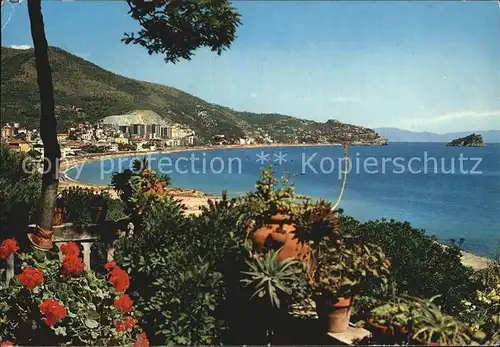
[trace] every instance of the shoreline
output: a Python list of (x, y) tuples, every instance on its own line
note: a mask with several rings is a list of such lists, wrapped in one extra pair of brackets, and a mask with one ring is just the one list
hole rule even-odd
[[(75, 180), (67, 175), (67, 171), (86, 163), (98, 160), (125, 157), (136, 157), (147, 156), (155, 154), (166, 154), (193, 151), (231, 149), (265, 148), (270, 147), (304, 147), (325, 146), (340, 147), (344, 145), (332, 144), (263, 144), (258, 145), (238, 145), (189, 147), (175, 148), (165, 150), (145, 151), (105, 153), (98, 153), (82, 157), (77, 157), (62, 161), (60, 168), (63, 177), (59, 181), (59, 186), (61, 190), (70, 186), (75, 186), (99, 190), (105, 190), (109, 192), (113, 198), (119, 198), (111, 186), (94, 184), (86, 184)], [(206, 193), (196, 189), (188, 189), (176, 187), (171, 187), (167, 190), (169, 194), (187, 207), (186, 214), (199, 214), (201, 206), (207, 206), (209, 200), (218, 200), (219, 197)], [(462, 251), (462, 264), (471, 267), (475, 270), (480, 270), (487, 267), (491, 260), (485, 257), (482, 257), (467, 251)], [(444, 244), (443, 247), (448, 247)]]

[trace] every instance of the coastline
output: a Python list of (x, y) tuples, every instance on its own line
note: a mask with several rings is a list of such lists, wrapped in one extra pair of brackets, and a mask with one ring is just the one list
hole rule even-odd
[[(194, 151), (228, 149), (241, 149), (256, 148), (279, 147), (298, 147), (327, 146), (338, 147), (343, 145), (335, 144), (261, 144), (257, 145), (238, 145), (186, 147), (165, 150), (147, 151), (120, 152), (97, 154), (73, 158), (61, 161), (60, 169), (62, 173), (60, 181), (59, 188), (62, 189), (72, 186), (108, 191), (113, 198), (119, 198), (111, 186), (91, 184), (84, 184), (73, 179), (67, 175), (67, 171), (86, 163), (98, 160), (125, 157), (135, 157), (146, 156), (156, 154), (163, 154), (176, 153), (188, 151)], [(167, 193), (187, 207), (186, 214), (199, 214), (201, 206), (208, 206), (208, 200), (217, 200), (220, 198), (195, 189), (186, 189), (175, 187), (170, 187)], [(462, 251), (462, 264), (470, 267), (477, 271), (487, 267), (491, 260), (466, 251)]]

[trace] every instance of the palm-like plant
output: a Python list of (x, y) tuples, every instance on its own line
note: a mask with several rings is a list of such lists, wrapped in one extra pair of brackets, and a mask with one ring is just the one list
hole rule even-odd
[(438, 305), (431, 302), (437, 297), (434, 297), (429, 300), (421, 299), (416, 299), (412, 304), (412, 314), (413, 333), (412, 338), (416, 340), (421, 340), (428, 344), (437, 342), (442, 345), (468, 345), (474, 342), (476, 337), (480, 339), (480, 334), (472, 334), (469, 328), (464, 324), (452, 317), (443, 313)]
[(279, 251), (270, 250), (263, 255), (259, 255), (246, 261), (251, 271), (247, 271), (241, 272), (247, 277), (240, 281), (254, 288), (254, 292), (250, 299), (255, 297), (262, 298), (266, 296), (269, 298), (271, 306), (275, 308), (280, 308), (281, 300), (285, 297), (290, 297), (296, 284), (300, 281), (300, 274), (302, 271), (300, 262), (291, 258), (280, 261), (278, 261), (278, 257)]

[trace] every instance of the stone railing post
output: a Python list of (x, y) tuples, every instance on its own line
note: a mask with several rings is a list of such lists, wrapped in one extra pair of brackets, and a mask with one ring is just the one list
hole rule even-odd
[(81, 242), (83, 249), (83, 258), (85, 265), (85, 270), (90, 270), (91, 262), (91, 247), (93, 242), (89, 242), (85, 241), (83, 242)]
[(9, 255), (6, 260), (7, 264), (6, 275), (6, 284), (8, 285), (10, 281), (14, 276), (15, 272), (14, 265), (14, 253), (13, 253)]

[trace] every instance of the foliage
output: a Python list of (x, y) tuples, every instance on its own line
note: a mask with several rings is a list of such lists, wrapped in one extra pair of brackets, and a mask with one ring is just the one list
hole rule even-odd
[(391, 328), (409, 336), (413, 342), (422, 342), (427, 344), (436, 343), (443, 345), (457, 344), (458, 345), (465, 345), (476, 344), (484, 342), (485, 335), (482, 331), (478, 330), (474, 332), (465, 324), (453, 317), (442, 312), (441, 308), (433, 302), (438, 297), (436, 296), (430, 299), (424, 299), (408, 296), (402, 297), (394, 297), (386, 303), (372, 310), (370, 318), (373, 323)]
[(414, 298), (410, 305), (411, 309), (412, 332), (412, 338), (418, 341), (423, 341), (428, 344), (435, 342), (445, 345), (455, 344), (462, 345), (468, 345), (474, 342), (479, 343), (484, 337), (484, 333), (480, 332), (472, 333), (468, 327), (451, 316), (442, 313), (440, 308), (430, 300), (418, 299)]
[(124, 213), (125, 206), (124, 202), (118, 199), (110, 199), (108, 202), (107, 207), (106, 220), (111, 221), (116, 221), (125, 218), (126, 216), (125, 211)]
[[(41, 177), (33, 164), (31, 164), (30, 159), (23, 154), (12, 151), (3, 146), (0, 149), (0, 234), (4, 237), (12, 236), (21, 239), (22, 235), (17, 233), (24, 233), (29, 223), (29, 214), (34, 213), (38, 202), (41, 186)], [(26, 162), (26, 170), (23, 169), (23, 162)]]
[(454, 246), (444, 248), (435, 236), (428, 235), (422, 230), (412, 228), (409, 222), (400, 222), (393, 220), (388, 221), (384, 219), (361, 223), (350, 217), (341, 215), (341, 231), (352, 235), (358, 244), (372, 243), (379, 246), (391, 262), (391, 272), (389, 278), (389, 282), (396, 284), (398, 293), (427, 298), (437, 295), (442, 295), (435, 300), (442, 306), (444, 311), (456, 315), (464, 309), (462, 300), (467, 299), (474, 293), (477, 288), (476, 282), (473, 278), (473, 270), (464, 266), (461, 262), (461, 250)]
[(316, 267), (314, 276), (315, 280), (313, 287), (317, 291), (323, 295), (338, 297), (350, 297), (365, 293), (368, 289), (386, 283), (390, 272), (390, 262), (382, 251), (380, 247), (372, 244), (359, 244), (347, 235), (342, 235), (342, 239), (332, 240), (326, 238), (319, 243), (315, 249)]
[(134, 151), (136, 150), (136, 146), (134, 144), (126, 143), (118, 143), (118, 150), (121, 151)]
[(304, 204), (304, 208), (302, 213), (291, 218), (291, 222), (296, 226), (295, 237), (304, 242), (308, 242), (313, 245), (316, 245), (327, 237), (331, 242), (334, 238), (340, 240), (341, 236), (340, 231), (340, 225), (338, 215), (338, 211), (333, 211), (331, 203), (322, 199), (321, 199), (312, 204)]
[(77, 224), (88, 224), (92, 222), (90, 207), (98, 205), (103, 206), (105, 214), (107, 212), (111, 199), (109, 195), (106, 191), (98, 191), (90, 189), (73, 186), (62, 191), (57, 198), (57, 205), (64, 209), (64, 222), (71, 222)]
[(471, 324), (473, 329), (477, 330), (481, 330), (485, 332), (487, 336), (487, 341), (494, 345), (500, 344), (500, 258), (497, 258), (489, 264), (487, 268), (477, 273), (476, 278), (479, 284), (479, 288), (474, 295), (462, 302), (465, 307), (460, 316), (463, 320)]
[(145, 157), (141, 160), (134, 160), (132, 169), (127, 169), (122, 172), (115, 172), (112, 176), (111, 184), (118, 193), (127, 206), (127, 212), (133, 212), (140, 215), (140, 211), (136, 211), (139, 204), (139, 200), (144, 192), (150, 192), (157, 195), (164, 195), (164, 186), (171, 184), (171, 179), (167, 174), (163, 175), (157, 175), (156, 173), (149, 169), (149, 164)]
[(102, 146), (92, 145), (90, 144), (86, 146), (81, 148), (82, 151), (88, 153), (106, 153), (109, 149), (109, 147), (107, 146)]
[(262, 171), (261, 176), (257, 182), (255, 191), (247, 193), (239, 198), (239, 207), (242, 212), (240, 220), (244, 222), (253, 221), (257, 227), (268, 222), (272, 216), (278, 213), (282, 213), (287, 215), (291, 218), (302, 213), (304, 207), (310, 205), (311, 198), (296, 194), (294, 186), (290, 184), (285, 172), (280, 181), (275, 178), (273, 168), (270, 166)]
[(392, 300), (382, 305), (375, 308), (371, 311), (370, 318), (374, 323), (385, 326), (399, 328), (406, 328), (410, 317), (410, 305), (407, 300), (397, 297)]
[(240, 16), (227, 0), (191, 0), (179, 1), (167, 0), (152, 2), (147, 2), (132, 0), (127, 0), (130, 7), (129, 15), (140, 23), (142, 29), (135, 33), (126, 34), (122, 41), (126, 44), (138, 44), (146, 48), (149, 54), (157, 53), (165, 55), (165, 62), (175, 63), (182, 59), (190, 60), (195, 50), (202, 47), (208, 47), (219, 55), (230, 46), (236, 37), (236, 29), (240, 23)]
[(28, 155), (33, 158), (36, 159), (40, 159), (41, 157), (41, 152), (31, 149), (33, 150), (28, 151), (27, 154)]
[(74, 264), (82, 264), (78, 246), (70, 243), (63, 246), (62, 250), (65, 255), (62, 264), (58, 259), (56, 254), (36, 251), (16, 255), (23, 263), (23, 272), (13, 279), (8, 287), (3, 284), (0, 288), (0, 328), (0, 339), (13, 341), (18, 345), (38, 344), (42, 342), (48, 345), (121, 345), (134, 343), (141, 331), (136, 321), (135, 313), (124, 312), (119, 304), (128, 296), (116, 291), (105, 278), (90, 271), (78, 272)]
[(254, 292), (250, 299), (256, 296), (259, 298), (265, 298), (270, 301), (271, 306), (275, 308), (279, 308), (283, 299), (289, 300), (293, 293), (293, 289), (299, 287), (295, 284), (302, 281), (304, 286), (305, 284), (303, 273), (303, 265), (297, 260), (290, 258), (278, 261), (278, 251), (270, 250), (263, 255), (256, 255), (246, 262), (251, 270), (241, 272), (247, 276), (240, 281), (244, 284), (253, 288)]
[[(181, 345), (212, 344), (216, 342), (225, 323), (217, 316), (217, 311), (224, 301), (225, 291), (223, 276), (215, 267), (226, 262), (225, 253), (218, 254), (219, 247), (213, 249), (209, 246), (219, 242), (229, 250), (231, 245), (224, 238), (232, 239), (226, 229), (208, 229), (207, 225), (219, 225), (230, 224), (222, 220), (227, 212), (228, 201), (204, 210), (201, 216), (194, 219), (183, 216), (184, 207), (168, 196), (158, 197), (149, 195), (146, 199), (151, 202), (143, 205), (141, 223), (137, 226), (138, 232), (133, 238), (120, 240), (117, 249), (116, 259), (119, 264), (129, 269), (134, 279), (131, 289), (133, 296), (137, 298), (137, 308), (143, 313), (146, 331), (156, 334), (152, 343)], [(201, 238), (204, 233), (211, 233), (204, 237), (210, 244), (204, 244)], [(207, 220), (207, 214), (214, 218)]]

